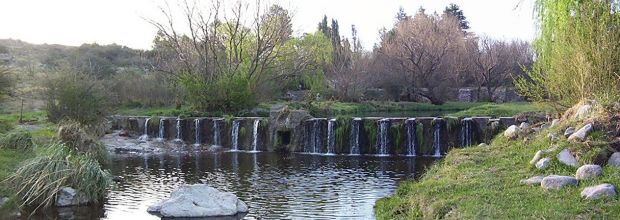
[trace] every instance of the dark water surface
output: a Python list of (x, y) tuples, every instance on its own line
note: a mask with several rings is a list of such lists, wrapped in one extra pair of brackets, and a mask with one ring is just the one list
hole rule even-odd
[(74, 208), (66, 210), (58, 210), (61, 218), (91, 219), (95, 218), (112, 219), (160, 219), (146, 212), (147, 207), (166, 197), (181, 184), (205, 183), (218, 189), (232, 192), (248, 204), (250, 212), (244, 217), (248, 219), (264, 218), (277, 219), (344, 219), (374, 219), (373, 207), (377, 199), (390, 195), (394, 192), (399, 182), (419, 177), (434, 160), (430, 158), (396, 157), (332, 156), (301, 154), (295, 154), (227, 152), (217, 153), (191, 152), (154, 155), (113, 156), (110, 170), (112, 175), (125, 177), (109, 194), (102, 208)]

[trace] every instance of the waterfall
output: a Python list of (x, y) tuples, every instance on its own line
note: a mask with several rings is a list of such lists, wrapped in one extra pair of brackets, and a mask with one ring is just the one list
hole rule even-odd
[(214, 119), (213, 122), (213, 145), (217, 146), (221, 146), (220, 135), (220, 122), (224, 120), (222, 119)]
[(232, 125), (232, 130), (231, 139), (232, 137), (231, 143), (232, 141), (231, 151), (238, 151), (238, 141), (239, 131), (240, 121), (236, 119), (234, 119)]
[(253, 132), (252, 147), (252, 151), (250, 152), (258, 152), (258, 140), (259, 130), (260, 119), (254, 119), (253, 124)]
[(330, 119), (328, 120), (327, 135), (327, 150), (326, 154), (328, 155), (332, 155), (335, 154), (335, 139), (336, 119)]
[(158, 130), (159, 128), (158, 132), (159, 134), (158, 139), (161, 141), (163, 141), (165, 137), (165, 129), (164, 124), (165, 126), (165, 122), (164, 118), (160, 118), (159, 123)]
[(441, 131), (443, 120), (442, 118), (436, 118), (433, 120), (434, 124), (434, 132), (433, 136), (434, 140), (433, 144), (434, 148), (434, 153), (433, 157), (441, 157)]
[(472, 126), (473, 122), (472, 118), (463, 118), (461, 122), (461, 147), (472, 146), (473, 132)]
[(194, 120), (195, 132), (195, 144), (196, 146), (200, 146), (201, 142), (200, 131), (201, 133), (200, 120), (201, 119), (196, 119)]
[(182, 142), (182, 138), (181, 135), (182, 133), (181, 128), (182, 130), (181, 125), (181, 120), (182, 119), (178, 118), (176, 120), (176, 137), (175, 141)]
[(382, 119), (378, 121), (379, 127), (379, 129), (377, 133), (378, 146), (378, 150), (377, 154), (380, 156), (387, 156), (388, 154), (389, 137), (390, 121), (389, 119)]
[(139, 137), (139, 140), (142, 141), (148, 141), (149, 136), (148, 133), (148, 125), (151, 118), (147, 118), (145, 121), (144, 126), (144, 131), (143, 135)]
[(407, 151), (406, 156), (416, 156), (416, 146), (417, 142), (416, 131), (416, 120), (413, 118), (409, 119), (408, 118), (405, 122), (406, 132), (406, 136), (407, 140), (406, 141), (407, 147)]
[(351, 123), (350, 144), (350, 155), (359, 155), (360, 153), (360, 145), (359, 141), (360, 137), (359, 132), (361, 127), (362, 119), (360, 118), (354, 118)]

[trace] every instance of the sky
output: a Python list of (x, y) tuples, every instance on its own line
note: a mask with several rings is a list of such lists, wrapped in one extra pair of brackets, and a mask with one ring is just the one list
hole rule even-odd
[[(0, 39), (10, 38), (38, 44), (59, 44), (77, 46), (86, 43), (111, 44), (115, 43), (137, 49), (150, 49), (157, 29), (147, 22), (145, 18), (160, 21), (165, 21), (158, 7), (165, 5), (165, 0), (0, 0)], [(296, 35), (315, 31), (320, 20), (326, 15), (339, 21), (341, 35), (351, 38), (351, 25), (355, 25), (364, 48), (369, 50), (378, 42), (379, 30), (383, 28), (389, 28), (394, 24), (396, 12), (401, 5), (409, 15), (414, 15), (420, 7), (425, 8), (427, 13), (435, 11), (440, 14), (448, 4), (453, 3), (459, 5), (470, 24), (471, 30), (480, 36), (488, 36), (493, 38), (507, 40), (518, 39), (530, 41), (536, 36), (536, 28), (533, 13), (533, 0), (271, 0), (272, 4), (276, 2), (293, 13), (293, 28)], [(180, 0), (168, 0), (169, 5), (175, 7)], [(228, 4), (233, 1), (223, 0)]]

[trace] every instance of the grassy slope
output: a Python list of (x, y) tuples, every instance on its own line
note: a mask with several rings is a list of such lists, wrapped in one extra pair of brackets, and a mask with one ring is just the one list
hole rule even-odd
[(471, 108), (458, 112), (449, 115), (457, 117), (478, 116), (489, 116), (494, 117), (509, 116), (513, 116), (520, 113), (525, 112), (536, 112), (553, 111), (549, 107), (543, 106), (538, 104), (526, 102), (517, 102), (513, 103), (503, 103), (499, 104), (495, 103), (489, 103), (481, 105), (475, 106)]
[[(576, 187), (570, 187), (557, 191), (547, 191), (538, 186), (520, 185), (519, 180), (533, 176), (554, 174), (574, 176), (576, 169), (562, 165), (553, 157), (552, 166), (545, 171), (540, 171), (528, 164), (537, 150), (549, 148), (550, 142), (546, 137), (548, 132), (558, 132), (567, 126), (560, 127), (542, 132), (529, 142), (524, 144), (521, 140), (512, 141), (498, 135), (489, 147), (474, 147), (453, 150), (437, 165), (432, 167), (419, 182), (408, 182), (401, 185), (394, 196), (378, 200), (375, 210), (379, 219), (408, 219), (417, 218), (430, 219), (439, 218), (462, 219), (544, 219), (607, 218), (612, 219), (620, 217), (620, 203), (617, 199), (610, 201), (585, 201), (580, 198), (580, 193), (583, 188), (602, 183), (610, 183), (620, 187), (620, 169), (605, 167), (603, 176), (595, 180), (583, 181)], [(561, 148), (575, 146), (563, 139), (559, 144)]]

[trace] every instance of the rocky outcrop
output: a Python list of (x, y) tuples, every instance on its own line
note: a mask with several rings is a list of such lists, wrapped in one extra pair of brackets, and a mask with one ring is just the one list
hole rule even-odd
[(269, 129), (268, 134), (271, 144), (267, 147), (274, 147), (268, 151), (282, 151), (295, 152), (297, 146), (303, 146), (303, 122), (313, 117), (309, 113), (308, 111), (302, 110), (291, 110), (286, 107), (275, 107), (270, 111), (269, 124)]
[(607, 165), (612, 166), (619, 168), (620, 168), (620, 152), (616, 152), (611, 155), (611, 156), (608, 160)]
[(577, 160), (568, 149), (564, 149), (557, 155), (557, 159), (563, 164), (574, 167), (577, 167), (579, 163), (578, 162)]
[(63, 187), (58, 193), (55, 205), (59, 207), (72, 206), (88, 204), (89, 202), (85, 195), (70, 187)]
[(616, 190), (614, 185), (609, 184), (602, 184), (598, 185), (584, 188), (582, 192), (581, 191), (581, 196), (582, 198), (592, 200), (604, 198), (614, 198), (617, 194)]
[(580, 167), (579, 167), (576, 172), (576, 176), (575, 176), (577, 180), (582, 180), (595, 178), (602, 175), (602, 170), (601, 166), (597, 165), (584, 165)]
[(503, 134), (506, 137), (512, 139), (516, 138), (518, 135), (519, 129), (520, 131), (519, 127), (515, 125), (512, 125), (506, 129)]
[(576, 186), (578, 183), (577, 179), (573, 177), (569, 176), (563, 176), (551, 175), (542, 179), (541, 183), (541, 187), (545, 189), (553, 189), (558, 190), (567, 186)]
[(197, 184), (195, 185), (184, 185), (172, 192), (170, 198), (162, 201), (149, 207), (146, 211), (153, 213), (157, 213), (166, 218), (191, 218), (202, 217), (231, 216), (236, 215), (239, 213), (246, 213), (248, 209), (247, 205), (233, 194), (228, 192), (224, 192), (208, 186), (204, 184)]

